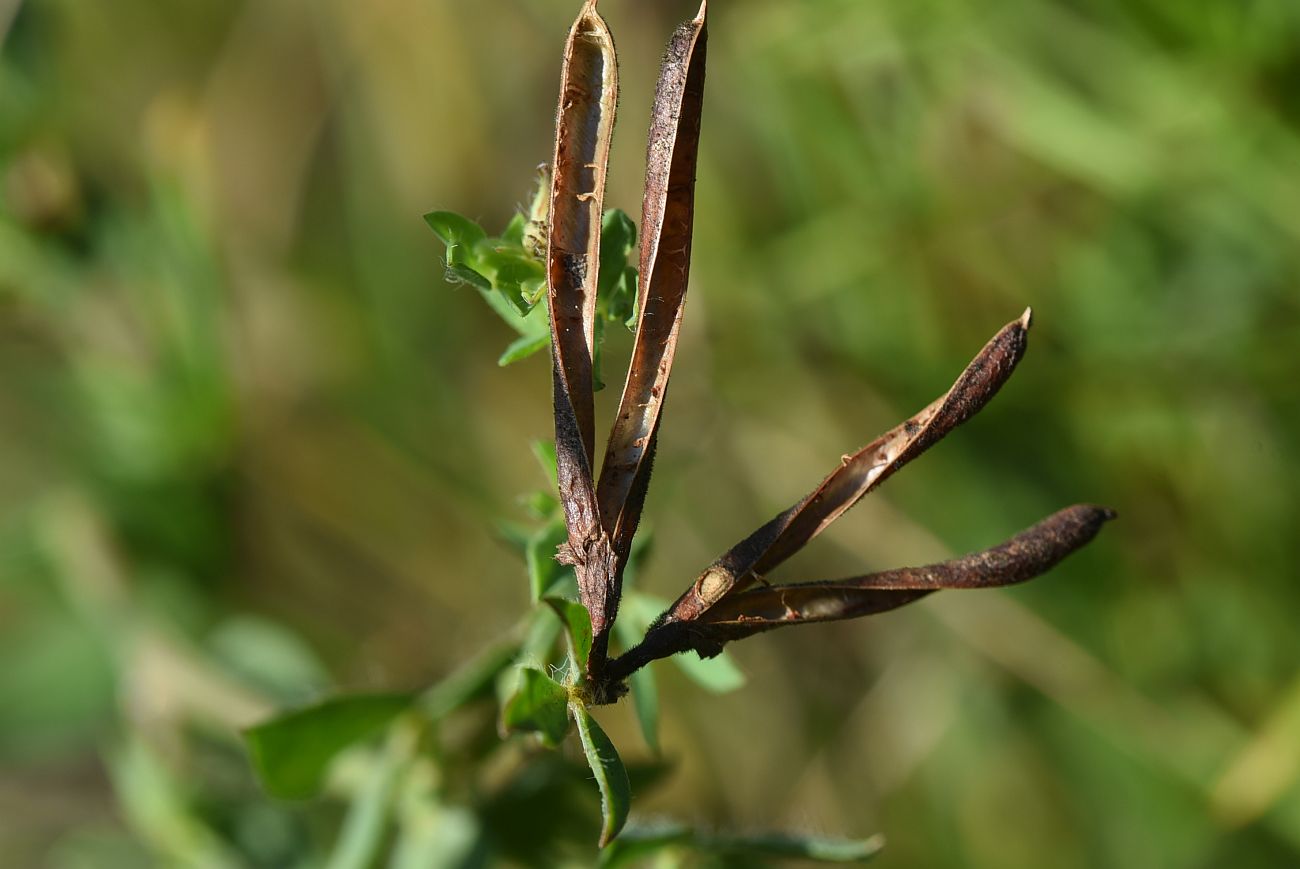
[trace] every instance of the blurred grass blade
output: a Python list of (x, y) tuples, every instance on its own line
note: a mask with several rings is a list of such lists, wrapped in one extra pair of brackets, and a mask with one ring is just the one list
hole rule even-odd
[[(708, 659), (692, 654), (675, 654), (671, 659), (681, 672), (700, 687), (714, 694), (724, 694), (737, 690), (746, 684), (746, 678), (727, 651), (723, 650)], [(667, 609), (667, 601), (639, 590), (628, 593), (624, 602), (625, 615), (620, 620), (620, 624), (627, 624), (630, 638), (624, 642), (630, 647), (635, 639), (645, 633), (661, 613)], [(633, 625), (640, 633), (633, 633)], [(637, 670), (633, 678), (643, 670)]]
[[(874, 836), (864, 839), (846, 839), (788, 832), (737, 834), (703, 832), (680, 823), (671, 822), (652, 826), (631, 826), (610, 846), (600, 853), (599, 869), (610, 869), (638, 865), (662, 852), (710, 854), (730, 859), (726, 865), (749, 865), (769, 859), (791, 859), (827, 863), (861, 863), (874, 858), (884, 847), (883, 836)], [(669, 865), (677, 865), (672, 855), (664, 854)]]
[(647, 153), (647, 171), (643, 208), (637, 331), (632, 357), (618, 413), (610, 435), (598, 488), (602, 526), (614, 541), (615, 552), (626, 553), (639, 521), (652, 464), (656, 438), (676, 348), (688, 282), (694, 218), (694, 192), (702, 109), (707, 38), (706, 5), (702, 4), (696, 18), (681, 25), (672, 36), (663, 62), (653, 109)]
[(762, 858), (787, 858), (829, 863), (860, 863), (874, 858), (884, 847), (883, 837), (879, 836), (858, 840), (824, 837), (811, 834), (783, 833), (779, 834), (757, 834), (732, 836), (714, 835), (701, 841), (701, 848), (735, 857), (751, 859)]
[(520, 642), (510, 641), (491, 646), (458, 670), (440, 681), (426, 691), (418, 700), (418, 706), (430, 720), (437, 721), (468, 703), (490, 694), (499, 674), (513, 663), (520, 651)]
[[(652, 669), (645, 667), (632, 674), (628, 684), (639, 727), (646, 745), (658, 756), (661, 752), (658, 735), (659, 723), (659, 695), (657, 682)], [(624, 598), (621, 617), (617, 620), (614, 629), (624, 649), (632, 648), (638, 643), (645, 628), (662, 607), (656, 607), (640, 592), (628, 591)], [(633, 549), (624, 578), (630, 581), (634, 563), (644, 556), (647, 546), (640, 541), (645, 539), (644, 534)]]
[(545, 744), (553, 747), (561, 742), (568, 731), (569, 723), (567, 709), (568, 691), (537, 668), (525, 667), (520, 670), (520, 682), (517, 690), (506, 705), (502, 720), (507, 732), (536, 732)]
[(1006, 325), (981, 350), (946, 394), (916, 415), (853, 454), (844, 456), (840, 464), (814, 491), (792, 507), (775, 517), (721, 557), (675, 602), (667, 617), (669, 623), (695, 620), (728, 595), (740, 592), (794, 553), (879, 484), (983, 408), (1009, 378), (1025, 351), (1031, 314), (1027, 309), (1021, 318)]
[(503, 367), (531, 356), (545, 348), (549, 342), (549, 337), (545, 334), (538, 334), (534, 335), (524, 335), (518, 338), (509, 345), (498, 359), (498, 365)]
[(278, 717), (244, 731), (244, 738), (257, 773), (269, 793), (283, 799), (306, 799), (319, 791), (330, 763), (341, 751), (381, 730), (411, 705), (412, 696), (404, 694), (339, 696)]
[(415, 816), (403, 818), (402, 830), (394, 845), (388, 869), (466, 869), (487, 865), (486, 857), (481, 853), (481, 824), (475, 814), (467, 808), (435, 804), (421, 806), (406, 814)]
[(660, 707), (658, 687), (652, 668), (647, 667), (639, 670), (629, 677), (629, 688), (640, 731), (648, 748), (657, 756), (662, 754), (658, 734), (660, 715)]
[(730, 655), (722, 652), (709, 658), (704, 658), (688, 653), (675, 655), (672, 659), (675, 665), (695, 683), (711, 693), (718, 694), (730, 693), (744, 686), (747, 680), (743, 672), (739, 669)]
[(576, 702), (569, 704), (581, 743), (589, 765), (596, 779), (601, 796), (603, 822), (598, 845), (605, 847), (618, 835), (626, 822), (630, 808), (631, 793), (627, 772), (613, 744), (584, 706)]
[(367, 869), (375, 864), (378, 854), (384, 847), (392, 822), (392, 806), (404, 772), (409, 767), (415, 739), (414, 730), (403, 733), (401, 728), (396, 728), (383, 751), (377, 752), (363, 779), (358, 785), (339, 830), (338, 837), (325, 869)]
[(531, 450), (544, 474), (552, 487), (558, 486), (556, 446), (553, 441), (539, 439), (531, 442)]

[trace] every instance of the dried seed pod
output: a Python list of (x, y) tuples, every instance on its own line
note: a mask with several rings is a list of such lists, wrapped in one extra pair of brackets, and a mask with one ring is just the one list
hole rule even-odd
[(808, 496), (758, 529), (708, 568), (669, 610), (665, 621), (688, 621), (700, 618), (726, 596), (740, 592), (794, 553), (879, 484), (983, 408), (1007, 380), (1025, 352), (1031, 311), (1027, 310), (1022, 317), (1004, 327), (984, 346), (947, 393), (915, 416), (843, 460), (840, 465)]
[(643, 643), (609, 665), (608, 679), (622, 679), (650, 661), (693, 649), (705, 658), (717, 654), (726, 643), (779, 627), (856, 618), (898, 608), (942, 589), (967, 589), (997, 587), (1026, 581), (1044, 573), (1093, 539), (1104, 523), (1116, 517), (1112, 510), (1090, 505), (1077, 505), (1061, 510), (994, 548), (924, 567), (898, 569), (842, 580), (755, 588), (728, 596), (694, 621), (660, 621), (650, 630)]
[(552, 336), (558, 487), (565, 513), (569, 542), (561, 557), (575, 565), (582, 600), (592, 616), (593, 632), (607, 633), (607, 600), (613, 594), (611, 572), (594, 566), (609, 561), (602, 548), (592, 469), (594, 436), (592, 368), (601, 222), (607, 165), (617, 99), (617, 68), (612, 37), (593, 0), (587, 0), (571, 29), (565, 47), (557, 122), (547, 234), (547, 274)]
[(1061, 510), (992, 549), (924, 567), (896, 569), (843, 580), (755, 588), (729, 596), (702, 617), (701, 623), (753, 627), (760, 630), (787, 624), (847, 619), (891, 609), (937, 590), (997, 587), (1023, 582), (1042, 574), (1094, 538), (1104, 523), (1116, 516), (1112, 510), (1092, 505), (1077, 505)]
[(662, 66), (653, 109), (647, 151), (647, 172), (643, 205), (638, 321), (632, 358), (619, 409), (608, 444), (598, 486), (601, 521), (617, 552), (626, 553), (636, 530), (649, 479), (660, 419), (679, 333), (688, 280), (694, 217), (694, 192), (703, 99), (707, 37), (705, 0), (695, 18), (679, 26), (670, 40)]

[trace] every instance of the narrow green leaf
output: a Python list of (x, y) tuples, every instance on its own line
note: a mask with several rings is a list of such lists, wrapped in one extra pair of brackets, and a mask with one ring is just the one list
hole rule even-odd
[(504, 712), (519, 691), (522, 681), (522, 672), (526, 667), (545, 668), (551, 663), (553, 650), (561, 633), (561, 627), (552, 614), (539, 608), (534, 608), (527, 618), (527, 624), (517, 660), (521, 666), (506, 667), (498, 674), (494, 688), (501, 714), (500, 731), (505, 732)]
[(430, 720), (437, 721), (464, 705), (490, 693), (498, 675), (515, 660), (520, 650), (519, 642), (505, 642), (490, 647), (459, 669), (432, 686), (419, 698), (418, 705)]
[(768, 858), (798, 859), (826, 863), (860, 863), (872, 859), (883, 849), (883, 837), (875, 836), (865, 839), (841, 839), (794, 833), (729, 834), (700, 831), (675, 821), (651, 826), (628, 827), (616, 842), (600, 854), (599, 869), (617, 869), (624, 866), (639, 865), (647, 858), (663, 850), (690, 851), (727, 857), (746, 865)]
[(535, 490), (521, 498), (521, 502), (532, 516), (538, 519), (549, 521), (561, 515), (560, 503), (555, 495), (548, 491)]
[(725, 694), (743, 687), (746, 682), (746, 676), (735, 664), (725, 651), (712, 658), (704, 659), (693, 653), (684, 653), (673, 656), (672, 660), (689, 678), (701, 687), (712, 693)]
[(640, 730), (647, 745), (656, 756), (662, 753), (658, 737), (659, 715), (659, 699), (656, 680), (653, 671), (650, 667), (644, 667), (629, 676), (628, 683)]
[(540, 735), (544, 744), (555, 746), (560, 743), (568, 731), (569, 717), (567, 713), (568, 691), (541, 671), (531, 667), (523, 667), (520, 672), (520, 685), (504, 710), (503, 723), (508, 732), (534, 732)]
[(510, 547), (520, 555), (526, 556), (529, 539), (535, 534), (534, 530), (522, 524), (506, 520), (497, 520), (493, 525), (493, 536)]
[(474, 268), (488, 277), (492, 285), (514, 308), (522, 316), (527, 314), (533, 306), (525, 299), (522, 284), (526, 282), (534, 282), (545, 277), (541, 263), (523, 255), (522, 251), (514, 252), (499, 248), (493, 249), (480, 249), (474, 261)]
[[(736, 690), (746, 683), (745, 675), (736, 665), (725, 649), (721, 654), (706, 660), (691, 652), (674, 655), (671, 659), (687, 677), (712, 693), (721, 694)], [(625, 595), (623, 606), (625, 618), (631, 623), (635, 623), (644, 630), (669, 605), (663, 599), (636, 590)]]
[(555, 559), (557, 547), (567, 539), (567, 531), (561, 518), (536, 531), (529, 540), (526, 549), (526, 559), (532, 599), (538, 601), (572, 570)]
[(413, 697), (403, 694), (339, 696), (278, 717), (244, 731), (244, 737), (254, 766), (268, 793), (283, 799), (306, 799), (318, 792), (330, 763), (343, 749), (379, 731), (410, 706)]
[(627, 214), (618, 209), (609, 209), (603, 215), (600, 251), (600, 274), (598, 292), (605, 318), (613, 321), (624, 322), (631, 317), (636, 294), (636, 270), (628, 265), (627, 260), (636, 248), (637, 231), (635, 224)]
[[(647, 746), (657, 755), (661, 752), (658, 736), (659, 716), (659, 702), (657, 684), (652, 667), (643, 667), (629, 677), (628, 683), (639, 727)], [(649, 551), (651, 536), (643, 532), (634, 540), (624, 575), (625, 601), (640, 594), (629, 589), (636, 567)], [(615, 621), (614, 630), (620, 644), (626, 649), (635, 645), (641, 638), (644, 626), (636, 623), (637, 604), (633, 603), (630, 608), (633, 614), (632, 618), (625, 616)]]
[(602, 729), (582, 705), (573, 701), (570, 706), (582, 746), (589, 765), (596, 779), (601, 796), (603, 822), (599, 842), (600, 847), (605, 847), (617, 836), (626, 822), (630, 810), (631, 794), (627, 773), (614, 746)]
[(533, 355), (545, 348), (549, 342), (549, 335), (524, 335), (518, 338), (510, 344), (498, 359), (498, 366), (504, 367)]
[(558, 488), (557, 455), (554, 440), (534, 440), (531, 444), (532, 451), (552, 488)]
[(521, 213), (516, 212), (512, 217), (500, 237), (502, 241), (512, 245), (522, 247), (524, 240), (524, 232), (528, 222), (527, 218)]
[(560, 597), (546, 597), (545, 601), (555, 613), (565, 627), (570, 657), (578, 677), (585, 673), (593, 639), (590, 617), (586, 607), (580, 603)]
[(482, 290), (489, 291), (493, 289), (491, 281), (474, 269), (461, 263), (447, 265), (447, 273), (455, 279), (468, 283)]
[[(627, 563), (624, 570), (624, 588), (626, 589), (634, 585), (645, 563), (653, 552), (655, 536), (652, 528), (644, 523), (639, 529), (630, 547)], [(649, 608), (655, 611), (650, 616), (650, 621), (662, 610), (655, 607), (652, 600)], [(640, 638), (633, 636), (634, 640)]]
[(841, 839), (791, 833), (774, 833), (729, 836), (717, 835), (702, 837), (700, 848), (733, 856), (751, 858), (769, 857), (802, 859), (828, 863), (855, 863), (873, 859), (884, 847), (883, 837), (875, 836), (863, 840)]
[(405, 813), (414, 817), (403, 817), (401, 831), (393, 846), (393, 850), (388, 869), (467, 869), (488, 864), (484, 854), (480, 819), (470, 809), (433, 803)]
[(456, 213), (447, 211), (435, 211), (424, 215), (424, 220), (439, 238), (449, 247), (453, 245), (463, 245), (471, 247), (486, 238), (486, 233), (478, 224)]
[[(618, 839), (600, 852), (596, 869), (620, 869), (625, 866), (644, 865), (648, 858), (663, 850), (683, 845), (689, 847), (694, 833), (691, 828), (679, 822), (669, 821), (648, 826), (628, 826)], [(676, 865), (670, 862), (666, 865)]]
[(366, 869), (374, 864), (377, 854), (383, 847), (391, 822), (391, 807), (404, 770), (409, 764), (409, 745), (403, 745), (407, 740), (389, 738), (389, 745), (372, 760), (343, 820), (332, 853), (324, 869)]

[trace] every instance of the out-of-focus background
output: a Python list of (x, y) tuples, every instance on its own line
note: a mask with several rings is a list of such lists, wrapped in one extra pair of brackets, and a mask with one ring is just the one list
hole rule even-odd
[[(839, 458), (940, 394), (985, 339), (1031, 304), (1037, 317), (1026, 362), (989, 409), (858, 507), (781, 571), (780, 580), (832, 578), (986, 547), (1073, 501), (1107, 503), (1121, 513), (1094, 544), (1039, 581), (1006, 592), (948, 593), (877, 619), (759, 636), (732, 649), (749, 682), (728, 696), (709, 695), (662, 666), (666, 779), (637, 798), (636, 811), (730, 829), (888, 835), (882, 867), (1275, 867), (1300, 862), (1300, 535), (1296, 535), (1300, 456), (1300, 5), (1293, 1), (1043, 0), (997, 4), (942, 0), (714, 0), (692, 289), (647, 515), (657, 542), (641, 585), (672, 598), (717, 554), (814, 485)], [(520, 561), (491, 531), (540, 480), (527, 443), (551, 434), (545, 354), (505, 369), (494, 362), (511, 336), (471, 289), (443, 282), (440, 246), (419, 217), (432, 208), (456, 210), (500, 231), (549, 155), (560, 51), (577, 0), (182, 0), (3, 0), (0, 12), (0, 846), (5, 866), (300, 865), (333, 835), (330, 808), (276, 805), (253, 784), (234, 729), (332, 686), (380, 690), (428, 685), (516, 622), (529, 605)], [(639, 217), (645, 131), (661, 47), (692, 2), (603, 2), (621, 54), (622, 98), (607, 202)], [(613, 335), (598, 410), (609, 416), (631, 340)], [(628, 758), (644, 756), (626, 707), (599, 713)]]

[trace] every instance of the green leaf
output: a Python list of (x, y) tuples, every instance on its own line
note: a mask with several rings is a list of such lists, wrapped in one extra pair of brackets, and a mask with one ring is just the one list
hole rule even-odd
[(533, 529), (525, 525), (507, 520), (497, 520), (493, 525), (493, 536), (521, 555), (526, 556), (529, 541), (535, 533)]
[(373, 865), (378, 854), (384, 846), (391, 821), (391, 810), (399, 783), (410, 762), (408, 745), (403, 751), (402, 740), (390, 739), (388, 746), (371, 761), (353, 797), (325, 869), (365, 869)]
[[(683, 653), (672, 656), (673, 663), (693, 681), (710, 692), (719, 694), (728, 693), (742, 687), (747, 682), (744, 674), (735, 664), (726, 650), (713, 658), (703, 659), (694, 653)], [(667, 608), (667, 602), (657, 597), (638, 591), (633, 591), (626, 594), (623, 602), (624, 618), (644, 629)]]
[[(689, 845), (694, 834), (691, 828), (682, 823), (670, 821), (649, 826), (628, 827), (617, 840), (600, 852), (597, 864), (598, 869), (612, 869), (632, 865), (644, 865), (647, 858), (662, 850), (680, 845)], [(666, 865), (677, 865), (670, 862)]]
[(403, 817), (401, 831), (394, 844), (389, 869), (466, 869), (487, 864), (480, 850), (482, 832), (480, 818), (472, 811), (463, 807), (443, 806), (433, 803), (407, 812), (408, 817)]
[(561, 515), (560, 505), (556, 496), (546, 491), (536, 490), (522, 497), (521, 502), (532, 516), (540, 520), (549, 521)]
[(601, 796), (603, 822), (599, 842), (602, 848), (608, 845), (618, 834), (626, 822), (630, 810), (631, 794), (627, 773), (614, 746), (602, 729), (581, 704), (573, 702), (570, 706), (582, 746), (589, 765), (596, 779)]
[(541, 335), (524, 335), (518, 338), (510, 344), (498, 359), (498, 366), (503, 367), (531, 356), (547, 347), (549, 340), (549, 335), (543, 334)]
[(861, 862), (874, 858), (884, 847), (883, 837), (875, 836), (860, 840), (830, 838), (811, 835), (784, 833), (725, 836), (715, 835), (704, 838), (699, 845), (704, 849), (740, 857), (767, 857), (803, 859), (829, 863), (848, 863)]
[(448, 248), (458, 244), (470, 248), (486, 238), (486, 233), (478, 224), (456, 213), (447, 211), (435, 211), (424, 215), (424, 219), (433, 231)]
[(508, 732), (534, 732), (540, 735), (544, 744), (554, 747), (561, 742), (568, 731), (569, 717), (567, 713), (568, 690), (539, 670), (531, 667), (523, 667), (520, 672), (520, 685), (504, 710), (503, 723)]
[(532, 451), (543, 471), (552, 488), (558, 488), (557, 455), (555, 444), (553, 440), (534, 440), (531, 444)]
[(575, 669), (575, 678), (580, 678), (585, 673), (593, 639), (590, 617), (587, 608), (580, 603), (559, 597), (546, 597), (545, 601), (555, 613), (565, 627), (570, 657)]
[(498, 675), (509, 666), (519, 654), (520, 646), (519, 642), (508, 642), (493, 645), (456, 671), (429, 688), (419, 699), (418, 705), (430, 720), (437, 721), (464, 705), (490, 693)]
[(447, 273), (452, 278), (471, 284), (481, 290), (492, 291), (492, 285), (488, 278), (468, 266), (461, 264), (448, 264)]
[(601, 853), (598, 865), (599, 869), (611, 869), (631, 865), (641, 865), (645, 859), (664, 849), (686, 850), (732, 858), (745, 866), (766, 858), (798, 859), (828, 863), (860, 863), (874, 858), (883, 847), (883, 838), (876, 836), (859, 840), (830, 838), (811, 835), (784, 833), (733, 834), (704, 832), (675, 822), (652, 825), (629, 827), (615, 843)]
[[(635, 536), (630, 548), (627, 563), (624, 570), (624, 589), (628, 588), (635, 583), (645, 563), (653, 552), (654, 542), (654, 536), (653, 529), (647, 524), (643, 524)], [(657, 608), (653, 605), (649, 608), (654, 610), (654, 614), (650, 615), (651, 621), (663, 608)], [(633, 636), (634, 641), (640, 637)]]
[(659, 713), (659, 700), (657, 686), (653, 671), (650, 667), (643, 667), (632, 674), (628, 680), (629, 687), (640, 730), (647, 745), (656, 756), (662, 753), (658, 737)]
[(712, 658), (704, 659), (693, 653), (684, 653), (673, 656), (672, 660), (690, 679), (711, 693), (725, 694), (743, 687), (746, 682), (746, 676), (735, 664), (731, 657), (724, 652)]
[[(647, 746), (657, 755), (661, 752), (658, 738), (659, 706), (657, 684), (652, 667), (643, 667), (629, 676), (628, 683), (639, 727)], [(635, 573), (635, 567), (648, 553), (650, 546), (650, 534), (641, 534), (634, 540), (624, 575), (625, 599), (633, 597), (640, 593), (630, 591), (629, 584)], [(614, 631), (624, 649), (631, 648), (641, 639), (643, 626), (636, 624), (635, 612), (637, 607), (635, 603), (631, 606), (633, 618), (624, 617), (615, 621)]]
[(512, 217), (500, 237), (502, 241), (512, 245), (522, 247), (524, 239), (524, 232), (528, 222), (526, 217), (521, 213), (516, 212)]
[(244, 737), (255, 768), (267, 791), (281, 799), (306, 799), (319, 791), (330, 762), (345, 748), (379, 731), (410, 706), (413, 697), (405, 694), (339, 696), (286, 714), (246, 730)]
[(489, 277), (494, 287), (506, 297), (521, 315), (526, 315), (532, 306), (525, 298), (523, 286), (526, 282), (531, 289), (540, 280), (544, 280), (545, 272), (542, 264), (524, 253), (521, 249), (510, 250), (502, 247), (479, 250), (474, 267)]
[(526, 550), (526, 560), (529, 577), (532, 600), (538, 601), (545, 595), (570, 572), (571, 568), (561, 564), (556, 559), (556, 548), (567, 539), (567, 532), (562, 520), (558, 520), (540, 529), (529, 539)]
[(634, 222), (622, 210), (610, 209), (603, 216), (600, 249), (600, 274), (598, 286), (598, 295), (605, 318), (613, 321), (626, 322), (632, 314), (636, 296), (636, 269), (627, 265), (627, 259), (636, 249), (637, 230)]

